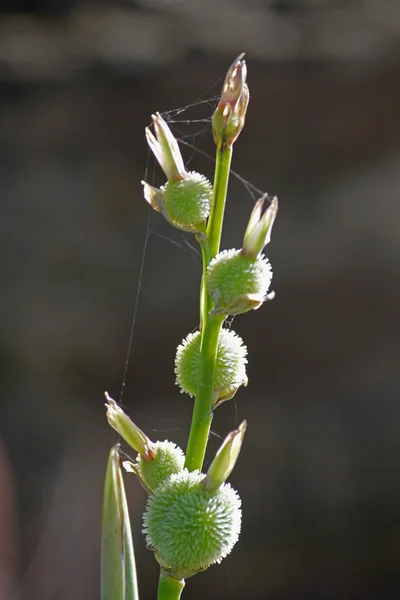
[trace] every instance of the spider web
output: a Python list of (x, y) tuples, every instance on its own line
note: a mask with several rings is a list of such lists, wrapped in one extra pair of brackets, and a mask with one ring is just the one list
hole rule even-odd
[[(215, 146), (212, 134), (212, 115), (218, 103), (224, 75), (221, 78), (190, 104), (165, 111), (160, 113), (168, 125), (179, 144), (183, 156), (186, 170), (206, 171), (210, 181), (215, 167)], [(149, 207), (140, 265), (132, 318), (129, 334), (128, 344), (119, 397), (119, 404), (123, 406), (123, 400), (133, 345), (135, 328), (138, 315), (139, 302), (149, 241), (154, 236), (176, 246), (182, 251), (186, 253), (197, 263), (201, 264), (201, 252), (190, 240), (194, 237), (189, 234), (185, 234), (170, 227), (167, 235), (158, 230), (165, 220), (161, 215)], [(143, 179), (153, 185), (160, 185), (165, 182), (165, 176), (149, 148)], [(247, 197), (253, 203), (265, 193), (237, 172), (231, 169), (230, 174), (245, 189)], [(197, 162), (201, 162), (205, 170), (200, 169)], [(208, 95), (214, 91), (218, 91), (217, 95)], [(230, 327), (232, 323), (230, 321), (226, 324)], [(196, 159), (196, 167), (192, 164)], [(219, 438), (219, 434), (211, 433)], [(147, 125), (152, 128), (152, 122)]]

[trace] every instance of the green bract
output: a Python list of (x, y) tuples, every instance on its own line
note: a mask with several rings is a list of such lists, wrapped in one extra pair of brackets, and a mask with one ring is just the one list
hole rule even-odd
[[(214, 403), (232, 398), (241, 385), (247, 385), (246, 364), (247, 349), (242, 340), (234, 331), (226, 329), (220, 329), (214, 380), (214, 390), (215, 394)], [(201, 335), (199, 331), (189, 334), (177, 350), (175, 364), (176, 383), (180, 386), (182, 392), (195, 396), (197, 391), (198, 373), (200, 358), (200, 347)]]
[(160, 442), (155, 442), (151, 450), (151, 458), (144, 457), (139, 454), (137, 458), (136, 469), (138, 475), (149, 490), (153, 490), (171, 475), (179, 472), (183, 469), (184, 461), (184, 455), (182, 450), (172, 442), (167, 440)]
[(247, 426), (247, 422), (244, 420), (237, 429), (228, 434), (208, 469), (205, 479), (203, 483), (206, 490), (211, 491), (216, 490), (224, 483), (231, 473), (235, 465), (239, 455)]
[(243, 254), (241, 250), (232, 249), (220, 252), (210, 263), (207, 270), (207, 288), (215, 303), (214, 313), (232, 314), (240, 314), (259, 307), (266, 298), (272, 278), (272, 270), (268, 259), (261, 255), (255, 259), (250, 258)]
[(136, 425), (125, 413), (119, 405), (105, 392), (106, 400), (107, 398), (106, 411), (107, 419), (111, 427), (136, 451), (144, 456), (149, 456), (153, 443)]
[(165, 210), (171, 223), (181, 226), (193, 228), (197, 230), (201, 230), (205, 228), (205, 223), (210, 213), (213, 193), (212, 185), (206, 177), (196, 172), (190, 172), (185, 175), (184, 179), (173, 181), (168, 181), (166, 185), (161, 188), (163, 195)]
[(230, 553), (239, 536), (241, 524), (241, 501), (236, 491), (228, 484), (221, 485), (216, 491), (210, 492), (206, 491), (203, 486), (204, 474), (197, 471), (191, 472), (185, 470), (170, 477), (165, 483), (161, 484), (149, 498), (143, 520), (144, 531), (148, 546), (154, 550), (158, 562), (174, 577), (178, 579), (188, 577), (205, 569), (213, 563), (218, 563)]

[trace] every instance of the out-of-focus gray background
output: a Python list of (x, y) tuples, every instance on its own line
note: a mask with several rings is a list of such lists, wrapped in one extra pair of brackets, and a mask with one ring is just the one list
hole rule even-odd
[[(228, 430), (247, 417), (248, 429), (240, 460), (230, 480), (243, 499), (244, 513), (242, 539), (224, 564), (187, 581), (186, 598), (297, 600), (386, 600), (400, 598), (400, 272), (400, 5), (398, 0), (120, 0), (5, 0), (0, 19), (0, 238), (1, 242), (0, 419), (0, 600), (94, 600), (98, 598), (100, 521), (104, 470), (109, 447), (117, 440), (104, 419), (103, 391), (119, 396), (149, 214), (139, 181), (163, 181), (147, 150), (143, 134), (152, 111), (170, 111), (219, 94), (226, 68), (242, 50), (247, 54), (251, 99), (246, 127), (235, 147), (233, 168), (256, 187), (280, 197), (280, 210), (268, 252), (273, 265), (276, 299), (255, 312), (236, 319), (232, 326), (248, 343), (250, 384), (215, 413), (209, 457)], [(176, 344), (197, 325), (200, 262), (181, 236), (152, 214), (137, 316), (123, 402), (131, 417), (154, 439), (170, 438), (185, 447), (192, 403), (174, 386), (173, 365)], [(139, 530), (145, 495), (133, 477), (128, 480), (142, 600), (156, 597), (157, 567)], [(166, 115), (176, 121), (201, 121), (170, 124), (185, 140), (212, 153), (207, 124), (213, 102)], [(253, 197), (239, 181), (231, 180), (224, 247), (239, 246)], [(213, 176), (213, 161), (183, 146), (190, 167)]]

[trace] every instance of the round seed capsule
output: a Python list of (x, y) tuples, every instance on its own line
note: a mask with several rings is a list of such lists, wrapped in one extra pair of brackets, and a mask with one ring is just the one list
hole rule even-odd
[(213, 195), (213, 189), (211, 184), (205, 176), (195, 172), (188, 172), (184, 179), (176, 181), (168, 181), (166, 185), (162, 187), (164, 203), (166, 212), (170, 221), (178, 226), (183, 226), (201, 230), (205, 229), (205, 223), (209, 215), (211, 207)]
[[(233, 330), (221, 329), (219, 337), (214, 383), (214, 391), (216, 395), (214, 402), (230, 399), (241, 385), (247, 385), (246, 365), (247, 361), (247, 348), (240, 337)], [(180, 386), (182, 392), (195, 396), (197, 390), (198, 374), (200, 358), (200, 347), (201, 335), (199, 331), (188, 335), (177, 350), (175, 364), (176, 383)]]
[(229, 554), (239, 537), (241, 522), (240, 498), (229, 484), (223, 484), (214, 492), (207, 492), (202, 484), (205, 475), (197, 471), (191, 472), (185, 470), (172, 476), (157, 488), (149, 498), (143, 520), (144, 531), (148, 546), (155, 551), (155, 555), (159, 563), (170, 571), (174, 578), (185, 578), (205, 569), (213, 563), (218, 563)]
[(161, 442), (157, 441), (151, 446), (151, 457), (144, 457), (139, 454), (137, 458), (136, 469), (137, 474), (149, 490), (153, 490), (167, 479), (171, 475), (179, 472), (183, 469), (185, 457), (182, 450), (172, 442), (166, 440)]
[(222, 250), (210, 263), (207, 270), (207, 288), (215, 303), (214, 313), (232, 314), (240, 314), (259, 307), (266, 298), (272, 277), (272, 270), (268, 259), (261, 255), (255, 259), (250, 258), (238, 250)]

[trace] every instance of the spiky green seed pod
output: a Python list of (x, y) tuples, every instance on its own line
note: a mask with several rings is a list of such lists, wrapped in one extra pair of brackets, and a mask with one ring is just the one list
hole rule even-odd
[(169, 181), (162, 188), (165, 211), (171, 223), (198, 231), (204, 231), (206, 221), (210, 213), (213, 195), (213, 189), (211, 184), (206, 177), (196, 172), (188, 172), (182, 180), (173, 180)]
[(220, 561), (230, 553), (239, 536), (241, 523), (241, 502), (237, 492), (226, 482), (213, 492), (209, 492), (203, 487), (204, 474), (197, 471), (190, 472), (186, 469), (172, 476), (157, 488), (149, 498), (143, 520), (144, 531), (148, 546), (155, 551), (155, 555), (159, 563), (174, 577), (178, 579), (186, 578)]
[[(232, 398), (241, 385), (247, 385), (246, 365), (247, 348), (240, 337), (233, 330), (221, 329), (219, 337), (214, 382), (214, 405), (228, 399)], [(181, 390), (192, 397), (196, 395), (200, 357), (200, 349), (201, 335), (199, 331), (187, 336), (177, 350), (175, 364), (176, 383), (180, 386)]]
[(172, 442), (166, 440), (161, 442), (157, 441), (152, 445), (150, 456), (146, 457), (139, 454), (136, 461), (135, 469), (137, 474), (149, 490), (154, 490), (162, 483), (172, 475), (182, 471), (184, 464), (184, 454), (182, 450)]
[(268, 259), (261, 255), (254, 259), (247, 256), (240, 250), (231, 249), (220, 252), (209, 264), (206, 278), (208, 291), (214, 300), (215, 306), (213, 313), (220, 313), (233, 315), (243, 313), (259, 307), (266, 299), (272, 277), (272, 270)]

